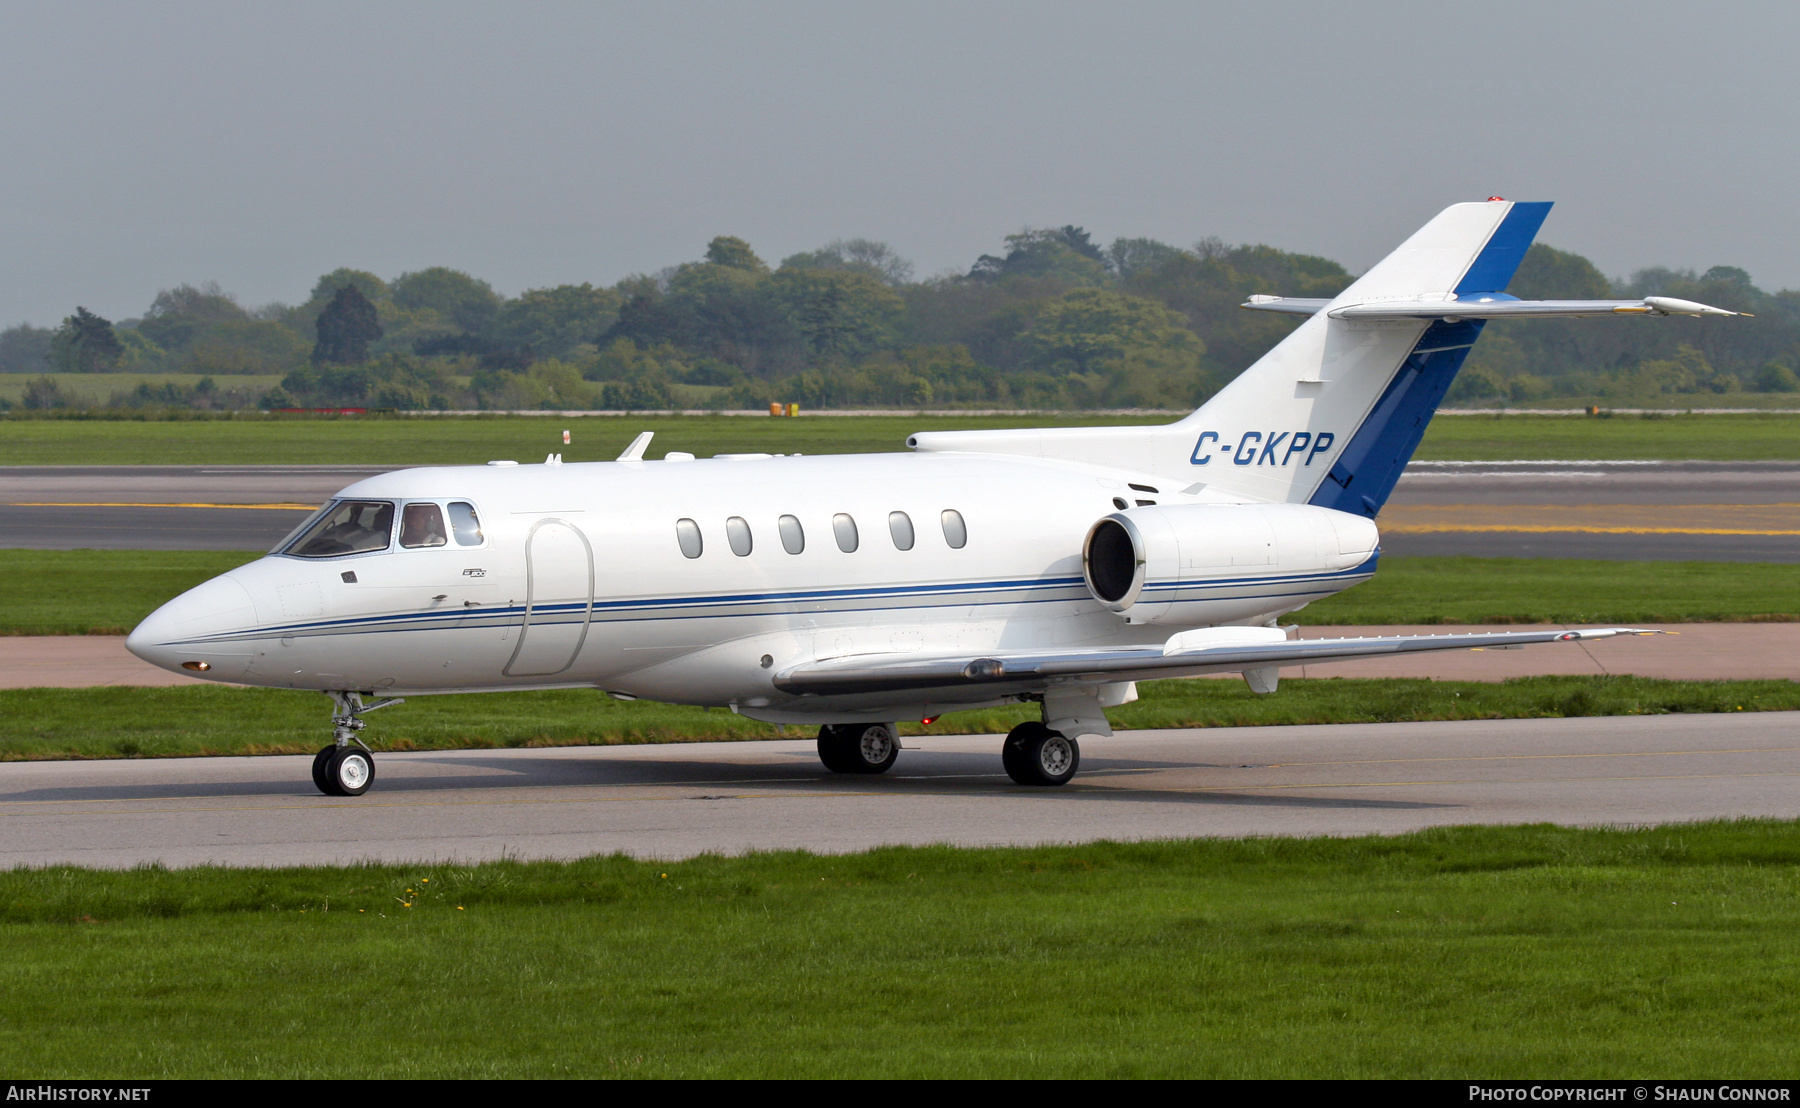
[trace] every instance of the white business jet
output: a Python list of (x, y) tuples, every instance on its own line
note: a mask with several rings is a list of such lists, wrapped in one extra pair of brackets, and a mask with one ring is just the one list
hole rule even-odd
[(329, 693), (335, 737), (314, 759), (315, 783), (329, 795), (362, 794), (376, 769), (361, 735), (364, 714), (416, 694), (582, 687), (626, 698), (723, 707), (769, 723), (818, 725), (822, 763), (838, 773), (883, 773), (900, 751), (895, 722), (1027, 700), (1041, 705), (1042, 719), (1015, 727), (1003, 743), (1003, 767), (1021, 785), (1063, 785), (1078, 770), (1078, 737), (1111, 735), (1104, 710), (1136, 699), (1136, 680), (1238, 672), (1261, 694), (1275, 691), (1279, 667), (1429, 650), (1522, 645), (1640, 633), (1627, 628), (1294, 641), (1278, 617), (1372, 577), (1379, 556), (1376, 517), (1486, 319), (1541, 316), (1734, 314), (1683, 300), (1525, 302), (1503, 293), (1550, 206), (1494, 200), (1451, 206), (1333, 300), (1256, 297), (1246, 307), (1310, 317), (1193, 415), (1166, 426), (916, 433), (906, 453), (848, 456), (670, 454), (646, 461), (647, 431), (615, 461), (414, 468), (351, 484), (266, 557), (200, 585), (159, 608), (131, 633), (128, 649), (159, 666), (210, 680)]

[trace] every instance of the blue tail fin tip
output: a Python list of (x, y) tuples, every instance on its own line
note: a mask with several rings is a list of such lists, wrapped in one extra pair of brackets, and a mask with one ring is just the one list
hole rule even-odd
[(1552, 207), (1552, 202), (1515, 202), (1454, 290), (1458, 296), (1473, 294), (1503, 292), (1519, 266)]

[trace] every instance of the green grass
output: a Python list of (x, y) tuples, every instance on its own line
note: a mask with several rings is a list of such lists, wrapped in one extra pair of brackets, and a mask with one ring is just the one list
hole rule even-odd
[[(912, 431), (972, 428), (1112, 425), (1164, 421), (1170, 418), (1106, 417), (1071, 414), (1021, 417), (953, 417), (898, 414), (869, 417), (804, 417), (794, 420), (747, 416), (275, 418), (247, 415), (240, 418), (174, 420), (0, 419), (0, 465), (77, 464), (467, 464), (502, 458), (531, 461), (560, 450), (568, 461), (610, 460), (641, 430), (656, 430), (652, 458), (674, 449), (705, 455), (734, 452), (831, 453), (899, 450)], [(1424, 459), (1681, 459), (1744, 460), (1800, 458), (1800, 417), (1789, 415), (1696, 415), (1658, 417), (1448, 416), (1434, 420), (1417, 455)], [(563, 428), (574, 431), (574, 442), (565, 450), (560, 439)]]
[[(1107, 712), (1115, 728), (1133, 729), (1788, 710), (1800, 710), (1800, 683), (1785, 681), (1682, 682), (1623, 676), (1524, 677), (1499, 683), (1390, 679), (1287, 679), (1272, 696), (1257, 696), (1235, 679), (1144, 682), (1136, 703)], [(193, 686), (0, 689), (0, 761), (52, 759), (313, 753), (329, 739), (329, 701), (321, 694), (198, 684)], [(379, 750), (420, 750), (767, 739), (778, 736), (776, 727), (714, 709), (618, 701), (594, 690), (416, 697), (371, 717), (364, 738)], [(930, 725), (904, 724), (902, 734), (994, 734), (1038, 715), (1033, 706), (952, 713)], [(812, 728), (788, 727), (786, 736), (810, 738)]]
[(789, 852), (660, 864), (607, 856), (562, 863), (105, 872), (58, 867), (0, 873), (0, 1070), (36, 1078), (291, 1077), (1077, 1077), (1794, 1078), (1800, 1025), (1800, 824), (1747, 820), (1638, 830), (1454, 828), (1386, 838), (1213, 840), (1010, 849), (892, 848), (836, 858)]
[[(1363, 625), (1564, 622), (1649, 623), (1736, 621), (1787, 621), (1800, 619), (1800, 573), (1787, 564), (1630, 562), (1546, 559), (1494, 559), (1455, 557), (1384, 558), (1374, 580), (1310, 606), (1290, 618), (1302, 624)], [(117, 634), (128, 630), (163, 602), (208, 578), (259, 556), (253, 552), (53, 551), (0, 549), (0, 576), (31, 585), (0, 594), (0, 635)]]
[(0, 575), (18, 585), (0, 597), (0, 635), (123, 635), (162, 603), (197, 584), (261, 556), (260, 552), (179, 551), (125, 551), (0, 549)]
[(1579, 417), (1557, 416), (1444, 416), (1433, 420), (1415, 456), (1427, 460), (1626, 460), (1635, 459), (1736, 461), (1800, 459), (1800, 416), (1788, 414), (1675, 414), (1650, 416)]
[[(498, 458), (540, 462), (546, 453), (561, 452), (567, 461), (612, 460), (644, 429), (657, 432), (649, 457), (677, 450), (708, 456), (717, 453), (843, 453), (902, 450), (908, 433), (928, 429), (1100, 425), (1142, 422), (1126, 417), (933, 417), (899, 416), (777, 419), (766, 416), (515, 417), (511, 416), (248, 418), (175, 420), (0, 419), (0, 465), (79, 464), (320, 464), (416, 465), (477, 464)], [(562, 445), (562, 430), (572, 430), (573, 443)]]
[(1800, 566), (1769, 563), (1675, 562), (1447, 557), (1383, 557), (1374, 579), (1301, 610), (1287, 619), (1310, 625), (1573, 623), (1789, 622), (1800, 618)]

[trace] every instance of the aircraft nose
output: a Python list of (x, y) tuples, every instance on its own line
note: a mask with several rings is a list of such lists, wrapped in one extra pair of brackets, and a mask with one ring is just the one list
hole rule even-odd
[(255, 654), (252, 644), (229, 641), (213, 641), (214, 637), (232, 631), (253, 628), (258, 624), (251, 596), (241, 583), (228, 576), (219, 576), (177, 596), (146, 617), (130, 634), (125, 645), (131, 653), (161, 668), (205, 679), (230, 680), (242, 676)]

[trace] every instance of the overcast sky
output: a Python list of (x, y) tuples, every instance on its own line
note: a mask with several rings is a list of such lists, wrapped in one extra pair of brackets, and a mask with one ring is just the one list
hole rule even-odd
[(318, 275), (345, 264), (390, 276), (435, 264), (465, 269), (508, 293), (565, 282), (605, 282), (698, 257), (714, 234), (741, 235), (770, 261), (842, 236), (885, 239), (926, 274), (966, 266), (1024, 225), (1083, 224), (1098, 241), (1145, 235), (1184, 245), (1206, 235), (1327, 255), (1359, 272), (1448, 202), (1491, 196), (1558, 201), (1541, 240), (1585, 254), (1614, 276), (1648, 265), (1745, 267), (1764, 288), (1800, 287), (1797, 203), (1800, 4), (1278, 3), (983, 2), (678, 4), (22, 3), (0, 6), (0, 321), (52, 325), (80, 303), (113, 319), (139, 315), (161, 287), (215, 279), (247, 304), (302, 300)]

